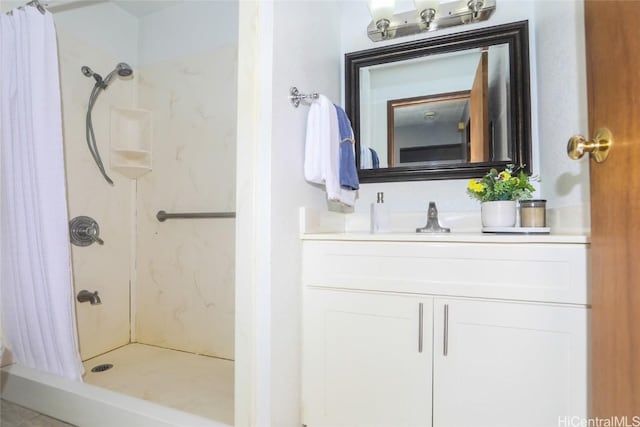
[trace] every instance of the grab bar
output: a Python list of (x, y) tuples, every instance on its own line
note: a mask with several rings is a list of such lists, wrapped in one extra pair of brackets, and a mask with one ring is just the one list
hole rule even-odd
[(163, 222), (167, 219), (174, 219), (178, 218), (189, 219), (216, 218), (236, 218), (236, 212), (208, 212), (186, 213), (168, 213), (162, 210), (157, 213), (156, 217), (158, 221)]

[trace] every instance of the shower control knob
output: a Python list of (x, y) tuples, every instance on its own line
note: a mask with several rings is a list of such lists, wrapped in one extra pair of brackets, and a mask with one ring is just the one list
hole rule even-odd
[(100, 231), (99, 226), (93, 218), (86, 216), (79, 216), (74, 218), (70, 222), (70, 237), (71, 243), (77, 246), (88, 246), (95, 242), (101, 245), (105, 242), (99, 237)]

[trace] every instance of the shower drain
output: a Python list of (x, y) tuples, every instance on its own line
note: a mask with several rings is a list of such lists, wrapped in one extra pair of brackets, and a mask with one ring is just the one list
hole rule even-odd
[(112, 368), (113, 366), (113, 364), (101, 364), (96, 366), (91, 369), (91, 372), (103, 372), (108, 370)]

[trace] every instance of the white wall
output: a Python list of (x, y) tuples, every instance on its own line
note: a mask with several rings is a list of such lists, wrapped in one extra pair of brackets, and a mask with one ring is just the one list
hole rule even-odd
[[(589, 161), (585, 159), (578, 161), (571, 161), (566, 154), (567, 140), (574, 134), (588, 135), (588, 127), (584, 16), (583, 1), (535, 2), (535, 17), (536, 21), (535, 44), (537, 61), (536, 74), (531, 77), (536, 78), (538, 83), (537, 99), (539, 123), (539, 134), (538, 143), (540, 155), (541, 192), (554, 206), (581, 206), (583, 210), (575, 212), (577, 218), (589, 226)], [(564, 221), (570, 222), (573, 218), (568, 218)]]
[[(325, 209), (326, 201), (324, 191), (305, 182), (303, 177), (304, 143), (308, 107), (302, 104), (297, 110), (291, 106), (288, 99), (289, 87), (296, 86), (304, 93), (318, 91), (338, 102), (340, 97), (339, 26), (338, 11), (335, 2), (315, 1), (279, 1), (248, 5), (241, 2), (239, 105), (238, 198), (237, 303), (238, 323), (236, 375), (236, 425), (271, 425), (282, 427), (300, 425), (301, 273), (301, 246), (298, 233), (298, 209), (301, 205)], [(253, 37), (245, 37), (242, 27)], [(254, 14), (255, 20), (244, 24)]]
[[(534, 196), (548, 199), (548, 206), (554, 208), (575, 207), (574, 211), (581, 220), (584, 227), (588, 227), (588, 174), (586, 162), (570, 162), (563, 150), (570, 135), (587, 132), (584, 36), (582, 2), (565, 0), (534, 1), (524, 0), (503, 0), (498, 2), (496, 11), (489, 21), (386, 42), (373, 43), (367, 37), (365, 29), (371, 19), (365, 1), (340, 2), (342, 23), (341, 28), (341, 53), (371, 48), (481, 27), (496, 25), (521, 20), (529, 20), (530, 40), (532, 126), (533, 150), (533, 171), (541, 176), (540, 191)], [(477, 202), (469, 199), (465, 192), (467, 180), (450, 180), (401, 183), (374, 183), (361, 185), (360, 196), (355, 212), (365, 212), (378, 191), (385, 191), (385, 200), (396, 211), (414, 211), (425, 210), (430, 199), (436, 201), (441, 211), (478, 211)], [(402, 1), (397, 11), (407, 10), (411, 4)]]
[(14, 8), (18, 7), (24, 4), (24, 3), (17, 0), (0, 0), (0, 12), (3, 13), (7, 12)]
[[(98, 3), (94, 5), (85, 5), (81, 7), (76, 7), (54, 13), (54, 20), (57, 30), (67, 33), (109, 56), (119, 58), (119, 62), (126, 62), (135, 68), (138, 64), (138, 55), (137, 42), (139, 33), (137, 19), (112, 3)], [(107, 70), (99, 70), (89, 64), (88, 65), (104, 77), (116, 64)]]
[[(207, 52), (211, 53), (231, 45), (236, 46), (238, 35), (238, 5), (236, 1), (229, 0), (205, 1), (190, 0), (177, 4), (141, 18), (140, 23), (141, 28), (139, 42), (135, 47), (139, 49), (140, 62), (142, 66), (169, 60), (173, 60), (177, 57), (186, 57)], [(222, 57), (216, 60), (220, 65), (224, 65)]]
[(303, 172), (307, 106), (303, 105), (296, 109), (291, 106), (287, 97), (290, 86), (296, 86), (304, 93), (318, 91), (338, 103), (340, 98), (339, 78), (340, 74), (338, 10), (334, 2), (300, 1), (277, 1), (274, 10), (273, 112), (272, 177), (271, 187), (272, 203), (271, 209), (272, 223), (272, 285), (271, 289), (272, 329), (272, 426), (299, 426), (300, 416), (298, 405), (290, 405), (300, 401), (301, 298), (301, 244), (298, 231), (298, 210), (300, 206), (326, 207), (326, 197), (324, 191), (305, 182)]

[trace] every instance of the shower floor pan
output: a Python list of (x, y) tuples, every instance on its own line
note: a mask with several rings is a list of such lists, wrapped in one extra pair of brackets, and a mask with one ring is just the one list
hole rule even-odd
[[(233, 362), (209, 357), (138, 344), (130, 344), (85, 362), (85, 382), (81, 383), (50, 375), (17, 365), (12, 365), (2, 368), (2, 380), (0, 385), (4, 399), (79, 426), (105, 427), (120, 426), (152, 427), (177, 426), (192, 426), (215, 427), (233, 425)], [(91, 368), (102, 363), (110, 363), (115, 366), (107, 371), (91, 373)]]

